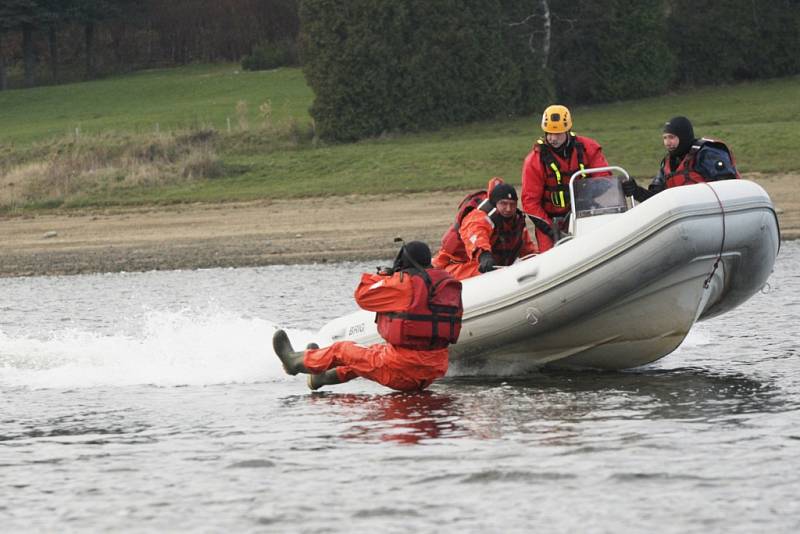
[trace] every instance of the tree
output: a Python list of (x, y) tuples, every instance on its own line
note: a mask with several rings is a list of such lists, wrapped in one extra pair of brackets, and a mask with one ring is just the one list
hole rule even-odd
[(506, 46), (518, 79), (518, 94), (514, 107), (517, 113), (530, 113), (540, 110), (544, 103), (551, 101), (554, 93), (553, 74), (550, 63), (553, 38), (552, 33), (552, 12), (548, 0), (538, 0), (534, 2), (527, 0), (501, 0), (504, 19)]
[(36, 0), (40, 3), (41, 13), (39, 19), (41, 25), (47, 29), (50, 68), (53, 82), (57, 82), (59, 78), (60, 63), (58, 41), (58, 28), (68, 21), (68, 14), (74, 0)]
[(5, 59), (3, 51), (3, 32), (0, 28), (0, 91), (3, 91), (7, 89), (7, 77), (5, 67)]
[(82, 24), (84, 28), (85, 66), (85, 79), (91, 79), (96, 77), (96, 69), (94, 53), (95, 30), (99, 23), (112, 19), (120, 15), (124, 6), (133, 0), (71, 0), (71, 4), (67, 11), (70, 17)]
[(790, 75), (800, 72), (800, 54), (796, 53), (800, 46), (800, 4), (795, 0), (777, 0), (757, 3), (753, 0), (720, 0), (716, 2), (697, 2), (686, 0), (668, 0), (669, 12), (668, 21), (670, 29), (669, 44), (680, 58), (677, 80), (686, 84), (718, 84), (738, 80)]
[(35, 84), (35, 55), (33, 33), (43, 14), (43, 10), (37, 0), (4, 0), (0, 5), (0, 32), (3, 28), (10, 29), (16, 29), (22, 32), (23, 38), (23, 51), (26, 86), (31, 87)]
[(542, 70), (538, 66), (539, 58), (531, 54), (525, 41), (512, 31), (504, 0), (352, 0), (344, 4), (334, 0), (305, 0), (301, 5), (301, 50), (306, 78), (316, 95), (311, 110), (321, 137), (334, 140), (352, 140), (398, 130), (411, 131), (529, 111), (535, 99), (537, 107), (544, 87)]
[(539, 0), (530, 4), (512, 1), (506, 3), (505, 10), (512, 19), (508, 26), (523, 34), (526, 38), (529, 52), (533, 55), (540, 58), (540, 65), (542, 69), (548, 68), (552, 38), (552, 21), (551, 12), (548, 0)]
[(664, 0), (643, 0), (633, 3), (623, 0), (580, 0), (553, 6), (554, 30), (553, 57), (558, 57), (558, 63), (551, 61), (559, 98), (568, 103), (606, 102), (660, 94), (666, 91), (673, 77), (675, 59), (667, 45)]

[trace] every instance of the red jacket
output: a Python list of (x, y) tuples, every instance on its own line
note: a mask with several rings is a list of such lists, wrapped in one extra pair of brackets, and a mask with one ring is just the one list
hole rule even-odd
[(456, 342), (460, 332), (463, 309), (461, 298), (461, 283), (444, 270), (430, 268), (421, 274), (400, 271), (390, 276), (364, 274), (355, 294), (357, 303), (366, 310), (378, 312), (376, 318), (379, 334), (390, 344), (411, 349), (422, 350), (442, 349)]
[(569, 179), (572, 174), (582, 168), (592, 168), (608, 166), (600, 145), (593, 139), (572, 134), (573, 145), (569, 161), (554, 153), (547, 144), (539, 140), (525, 159), (522, 171), (522, 209), (525, 213), (542, 220), (549, 224), (552, 216), (560, 216), (570, 211), (569, 198)]
[(466, 254), (462, 261), (477, 259), (481, 251), (491, 251), (498, 265), (510, 265), (518, 258), (533, 254), (538, 252), (525, 225), (524, 215), (518, 210), (512, 218), (508, 219), (498, 216), (491, 218), (483, 210), (474, 210), (464, 218), (459, 232)]

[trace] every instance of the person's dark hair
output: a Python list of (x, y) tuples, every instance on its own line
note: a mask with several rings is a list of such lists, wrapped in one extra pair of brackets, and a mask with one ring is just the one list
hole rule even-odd
[(675, 135), (679, 138), (679, 143), (678, 147), (669, 153), (673, 156), (682, 156), (688, 153), (695, 139), (692, 123), (689, 119), (683, 116), (675, 116), (664, 124), (663, 132)]

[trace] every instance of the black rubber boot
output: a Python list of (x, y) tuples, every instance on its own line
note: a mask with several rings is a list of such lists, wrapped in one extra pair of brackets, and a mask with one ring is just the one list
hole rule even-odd
[(286, 373), (290, 375), (295, 375), (301, 372), (306, 373), (310, 371), (303, 365), (304, 351), (295, 352), (285, 331), (278, 329), (273, 336), (273, 350), (281, 361)]
[(309, 374), (307, 380), (307, 384), (310, 389), (315, 391), (326, 385), (333, 385), (341, 383), (338, 376), (336, 369), (331, 369), (319, 374)]

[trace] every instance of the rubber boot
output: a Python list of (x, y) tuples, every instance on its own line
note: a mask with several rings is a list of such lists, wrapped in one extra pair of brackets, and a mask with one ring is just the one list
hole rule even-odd
[(304, 357), (304, 351), (295, 352), (285, 331), (278, 329), (273, 336), (273, 347), (274, 351), (280, 360), (286, 373), (290, 375), (295, 375), (301, 372), (308, 373), (309, 371), (304, 365), (303, 361)]
[(340, 384), (341, 382), (338, 376), (336, 369), (334, 368), (319, 374), (309, 374), (307, 380), (307, 384), (310, 390), (315, 391), (326, 385), (331, 385)]
[[(307, 382), (308, 388), (315, 391), (326, 385), (332, 385), (340, 383), (336, 369), (332, 369), (320, 374), (313, 373), (308, 375)], [(312, 342), (307, 345), (307, 350), (313, 349), (314, 350), (319, 349), (319, 345)]]

